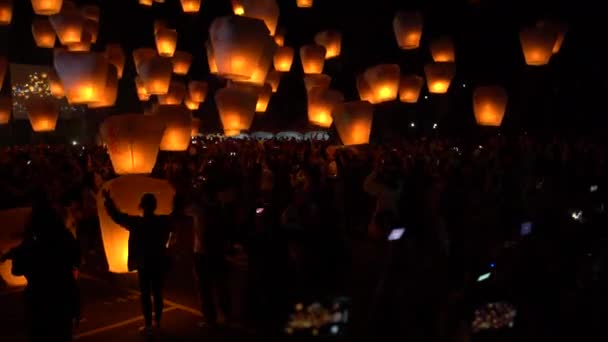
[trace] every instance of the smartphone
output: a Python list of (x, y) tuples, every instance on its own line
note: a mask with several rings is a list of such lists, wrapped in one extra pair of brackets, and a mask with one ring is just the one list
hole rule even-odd
[(486, 280), (490, 278), (491, 274), (491, 272), (486, 272), (488, 273), (485, 273), (481, 275), (477, 278), (477, 282), (481, 282)]
[(523, 222), (520, 227), (520, 236), (525, 236), (529, 235), (532, 231), (533, 226), (532, 223), (533, 222), (527, 221), (525, 222)]
[(403, 235), (406, 229), (402, 227), (400, 228), (396, 228), (392, 229), (388, 237), (388, 240), (391, 241), (400, 240)]
[(261, 215), (264, 211), (265, 209), (262, 207), (258, 208), (256, 208), (256, 213), (257, 215)]
[(591, 185), (590, 188), (590, 192), (592, 193), (597, 191), (598, 189), (598, 185)]

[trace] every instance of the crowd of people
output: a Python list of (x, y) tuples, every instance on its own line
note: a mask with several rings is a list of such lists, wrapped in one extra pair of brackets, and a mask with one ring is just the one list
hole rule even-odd
[[(371, 338), (420, 341), (483, 340), (540, 340), (581, 334), (581, 325), (589, 333), (602, 331), (601, 314), (606, 311), (605, 276), (608, 247), (604, 242), (606, 222), (604, 198), (606, 182), (606, 146), (598, 141), (536, 138), (528, 135), (510, 136), (495, 135), (482, 141), (463, 141), (433, 137), (409, 139), (394, 144), (339, 147), (329, 141), (194, 139), (189, 151), (181, 153), (161, 152), (151, 176), (168, 180), (176, 189), (174, 212), (166, 217), (155, 214), (156, 200), (150, 193), (141, 199), (142, 217), (125, 215), (114, 203), (111, 193), (104, 192), (104, 206), (115, 221), (130, 231), (129, 268), (138, 271), (147, 333), (161, 323), (163, 274), (170, 265), (171, 246), (190, 249), (207, 327), (232, 321), (226, 275), (233, 259), (246, 255), (248, 278), (248, 311), (257, 334), (267, 337), (282, 333), (293, 303), (346, 294), (354, 284), (348, 282), (351, 263), (358, 256), (355, 241), (368, 244), (383, 257), (376, 288), (367, 298), (353, 298), (353, 301), (369, 301), (368, 312), (351, 314), (367, 317), (365, 329), (357, 328)], [(59, 289), (74, 301), (63, 317), (78, 317), (76, 276), (83, 256), (100, 244), (95, 197), (104, 182), (116, 177), (103, 146), (45, 146), (9, 147), (0, 152), (0, 208), (32, 206), (32, 220), (19, 247), (4, 255), (28, 278), (28, 307), (35, 322), (39, 307)], [(498, 325), (495, 310), (480, 310), (488, 306), (509, 307), (507, 323)], [(69, 331), (65, 324), (53, 321), (46, 328)], [(52, 283), (50, 272), (61, 274), (66, 283)], [(194, 232), (192, 241), (183, 241), (184, 231)], [(56, 254), (58, 245), (69, 247)], [(154, 316), (150, 297), (155, 298)]]

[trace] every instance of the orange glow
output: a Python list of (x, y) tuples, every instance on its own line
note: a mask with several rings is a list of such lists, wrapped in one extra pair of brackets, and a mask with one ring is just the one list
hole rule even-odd
[(184, 103), (188, 109), (192, 111), (197, 110), (198, 110), (200, 105), (199, 102), (192, 101), (188, 95), (184, 101)]
[(344, 145), (357, 145), (369, 143), (369, 137), (371, 133), (373, 118), (373, 105), (366, 101), (354, 101), (339, 105), (335, 107), (332, 114), (334, 118), (335, 127)]
[(549, 20), (544, 20), (546, 21), (541, 21), (537, 23), (537, 27), (545, 29), (553, 33), (556, 38), (552, 50), (552, 54), (557, 54), (560, 50), (566, 35), (568, 29), (567, 25), (561, 22)]
[(160, 57), (155, 57), (141, 63), (139, 75), (144, 83), (146, 91), (149, 95), (163, 95), (167, 93), (169, 89), (173, 67), (171, 61), (168, 59)]
[(401, 102), (408, 103), (416, 103), (419, 97), (421, 89), (424, 83), (424, 79), (420, 76), (416, 75), (405, 75), (401, 78), (399, 95)]
[(482, 126), (500, 126), (504, 117), (508, 100), (508, 96), (505, 90), (499, 86), (485, 86), (476, 88), (473, 94), (473, 102), (475, 117), (478, 124)]
[(308, 111), (308, 119), (311, 124), (326, 128), (329, 128), (333, 122), (333, 119), (331, 115), (333, 109), (344, 101), (344, 95), (336, 90), (332, 90), (320, 87), (313, 87), (307, 95)]
[(7, 124), (10, 120), (12, 107), (12, 103), (10, 98), (6, 96), (0, 95), (0, 125)]
[(153, 0), (139, 0), (139, 4), (145, 6), (152, 6), (153, 4)]
[(272, 70), (268, 72), (266, 79), (266, 84), (268, 84), (271, 86), (273, 94), (274, 93), (276, 93), (278, 89), (280, 82), (282, 74), (276, 70)]
[(54, 70), (48, 74), (49, 86), (52, 97), (53, 96), (57, 98), (61, 98), (65, 96), (65, 92), (62, 84), (57, 75), (55, 71)]
[(188, 85), (189, 97), (193, 102), (201, 103), (205, 101), (208, 89), (208, 85), (206, 82), (202, 81), (198, 81), (192, 80), (194, 81), (190, 81)]
[[(2, 222), (2, 228), (0, 231), (0, 251), (6, 252), (19, 245), (22, 239), (14, 237), (23, 234), (31, 217), (31, 207), (22, 207), (20, 208), (6, 209), (0, 211), (0, 222)], [(17, 287), (24, 286), (28, 283), (24, 276), (13, 276), (11, 271), (12, 267), (12, 262), (9, 260), (0, 264), (0, 283), (4, 282), (9, 287)]]
[(290, 47), (285, 46), (277, 48), (274, 57), (274, 67), (276, 71), (283, 72), (289, 72), (293, 61), (294, 55), (294, 49)]
[(393, 27), (398, 46), (402, 49), (415, 49), (419, 47), (423, 26), (423, 18), (421, 13), (417, 12), (411, 12), (399, 11), (395, 16), (393, 23)]
[(258, 91), (258, 98), (256, 104), (256, 112), (261, 113), (267, 112), (266, 111), (271, 98), (272, 92), (272, 88), (269, 84), (265, 84), (265, 85), (259, 88)]
[(55, 68), (65, 90), (65, 93), (69, 103), (74, 104), (86, 104), (102, 101), (107, 79), (108, 71), (108, 62), (102, 54), (89, 52), (69, 52), (56, 49), (54, 61)]
[(32, 33), (37, 46), (41, 48), (53, 48), (55, 44), (56, 39), (56, 35), (54, 30), (48, 18), (35, 18), (32, 22)]
[(526, 64), (534, 66), (539, 66), (548, 64), (551, 56), (552, 56), (554, 47), (557, 39), (557, 33), (543, 27), (535, 27), (531, 28), (525, 28), (520, 31), (520, 41)]
[(194, 13), (199, 12), (201, 4), (201, 0), (181, 0), (181, 2), (182, 8), (185, 13)]
[(284, 29), (278, 29), (274, 36), (274, 40), (277, 46), (281, 47), (284, 46), (285, 34)]
[(118, 73), (116, 67), (113, 65), (109, 65), (108, 73), (107, 77), (106, 86), (103, 92), (102, 99), (101, 101), (88, 104), (88, 108), (94, 108), (109, 107), (114, 105), (116, 101), (118, 88)]
[(12, 1), (0, 1), (0, 26), (3, 26), (10, 25), (12, 18), (13, 13), (12, 6)]
[(208, 62), (209, 72), (212, 74), (218, 74), (218, 68), (216, 62), (215, 57), (212, 46), (208, 40), (206, 43), (206, 53)]
[(231, 0), (233, 11), (234, 14), (240, 16), (244, 15), (245, 13), (244, 6), (243, 8), (242, 0)]
[(139, 76), (138, 75), (135, 79), (136, 87), (137, 94), (140, 101), (148, 101), (150, 96), (147, 92), (146, 90), (143, 82)]
[(62, 45), (66, 45), (79, 42), (80, 43), (84, 25), (84, 18), (78, 10), (74, 9), (64, 9), (62, 11), (49, 17), (51, 23)]
[(37, 15), (47, 15), (45, 16), (56, 14), (60, 12), (64, 0), (32, 0), (32, 7), (34, 11)]
[(78, 42), (76, 43), (74, 43), (67, 45), (68, 49), (68, 51), (77, 52), (85, 52), (90, 51), (91, 42)]
[(242, 89), (230, 87), (232, 88), (223, 88), (217, 91), (215, 95), (215, 100), (223, 127), (225, 132), (229, 132), (231, 133), (244, 131), (249, 129), (253, 121), (254, 116), (257, 103), (257, 95)]
[(186, 75), (190, 68), (193, 58), (191, 54), (186, 52), (180, 51), (176, 51), (172, 60), (173, 66), (173, 73), (180, 75)]
[(105, 56), (110, 64), (113, 64), (117, 68), (118, 74), (118, 78), (121, 80), (125, 64), (125, 60), (126, 58), (122, 48), (119, 44), (106, 44)]
[(192, 126), (191, 133), (191, 137), (194, 137), (198, 135), (199, 133), (201, 121), (201, 119), (192, 117)]
[(160, 105), (155, 108), (154, 115), (160, 117), (166, 127), (159, 147), (161, 151), (186, 151), (190, 144), (191, 121), (192, 119), (191, 113), (184, 105)]
[(155, 49), (149, 48), (137, 48), (139, 49), (135, 49), (132, 53), (133, 60), (136, 68), (136, 71), (139, 75), (140, 71), (140, 67), (143, 62), (151, 59), (157, 56), (157, 53)]
[(430, 46), (431, 53), (434, 61), (437, 62), (455, 62), (455, 55), (454, 46), (452, 40), (448, 37), (443, 37), (434, 40)]
[(360, 89), (360, 98), (374, 104), (395, 100), (398, 94), (400, 77), (400, 69), (398, 65), (394, 64), (382, 64), (367, 69), (363, 74), (363, 78)]
[(52, 99), (40, 99), (32, 100), (27, 103), (26, 106), (30, 123), (34, 132), (43, 132), (54, 131), (59, 114), (57, 105)]
[(297, 7), (302, 8), (309, 8), (313, 7), (313, 0), (296, 0)]
[(427, 63), (424, 68), (425, 73), (427, 82), (427, 86), (430, 93), (442, 94), (447, 93), (448, 90), (455, 73), (455, 67), (453, 63), (449, 62), (436, 62), (432, 63)]
[(323, 31), (316, 34), (314, 39), (317, 44), (326, 47), (326, 54), (325, 59), (333, 58), (339, 56), (341, 52), (341, 33), (336, 31), (329, 30), (327, 31)]
[(224, 135), (227, 137), (232, 137), (236, 136), (240, 134), (240, 131), (238, 130), (224, 130)]
[(159, 29), (156, 33), (156, 41), (157, 51), (160, 56), (165, 57), (173, 57), (176, 49), (177, 39), (177, 31), (170, 29), (165, 28)]
[(300, 57), (302, 64), (303, 70), (305, 74), (320, 74), (323, 70), (326, 53), (325, 47), (314, 44), (309, 45), (305, 45), (300, 48)]
[(158, 103), (162, 105), (177, 105), (182, 103), (185, 97), (186, 93), (186, 88), (184, 84), (178, 81), (172, 81), (166, 94), (158, 96)]

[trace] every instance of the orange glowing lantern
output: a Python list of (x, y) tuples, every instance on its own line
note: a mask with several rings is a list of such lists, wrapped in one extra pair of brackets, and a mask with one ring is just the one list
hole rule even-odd
[(276, 0), (243, 0), (244, 16), (259, 19), (264, 21), (269, 31), (272, 37), (275, 33), (278, 21), (279, 13), (279, 8), (277, 4)]
[(139, 74), (145, 86), (146, 91), (150, 95), (163, 95), (167, 93), (169, 89), (173, 68), (170, 60), (162, 57), (152, 57), (154, 58), (142, 62), (139, 69)]
[(213, 48), (210, 42), (211, 41), (207, 41), (205, 45), (206, 45), (206, 54), (208, 63), (209, 71), (212, 74), (218, 74), (218, 68), (215, 59), (215, 55), (213, 51)]
[(176, 49), (177, 41), (177, 31), (172, 29), (163, 28), (158, 30), (155, 35), (158, 54), (163, 57), (173, 57), (174, 53)]
[(116, 101), (118, 88), (118, 73), (117, 69), (114, 65), (110, 64), (108, 66), (108, 71), (106, 85), (101, 101), (87, 104), (89, 108), (96, 108), (109, 107), (114, 105)]
[(183, 12), (188, 13), (196, 13), (200, 11), (201, 4), (201, 0), (181, 0), (181, 4)]
[(185, 75), (187, 74), (192, 63), (193, 57), (190, 53), (182, 51), (176, 51), (172, 60), (173, 66), (173, 73), (180, 75)]
[(455, 62), (455, 56), (454, 45), (452, 41), (449, 37), (442, 37), (431, 41), (430, 48), (433, 59), (436, 62)]
[(84, 5), (81, 10), (82, 14), (84, 18), (97, 22), (101, 21), (100, 20), (100, 9), (98, 6), (94, 5)]
[(7, 57), (0, 56), (0, 90), (1, 90), (3, 85), (6, 72), (8, 65), (8, 60), (5, 58)]
[(139, 4), (143, 6), (148, 6), (148, 7), (153, 5), (153, 0), (139, 0)]
[(274, 38), (276, 45), (281, 47), (284, 46), (285, 36), (285, 31), (282, 27), (275, 32)]
[(124, 52), (122, 48), (119, 44), (108, 44), (106, 46), (105, 55), (109, 63), (114, 65), (117, 69), (118, 73), (118, 78), (121, 79), (123, 74), (126, 58)]
[(550, 21), (540, 21), (537, 25), (537, 27), (543, 28), (553, 33), (556, 38), (555, 42), (552, 49), (552, 54), (557, 54), (560, 50), (568, 30), (568, 26), (562, 22)]
[(33, 11), (38, 15), (45, 15), (43, 16), (53, 15), (59, 13), (61, 9), (63, 4), (63, 0), (31, 0)]
[(478, 124), (482, 126), (500, 126), (502, 122), (505, 113), (508, 100), (508, 96), (504, 88), (497, 86), (483, 86), (475, 89), (473, 95), (473, 102), (475, 117)]
[(55, 70), (51, 70), (48, 75), (49, 85), (49, 87), (51, 95), (57, 98), (62, 98), (65, 96), (65, 92), (62, 84)]
[(307, 99), (308, 105), (308, 119), (311, 124), (326, 128), (329, 128), (333, 122), (332, 113), (333, 109), (338, 105), (344, 102), (344, 95), (338, 91), (320, 87), (313, 87), (308, 93)]
[(207, 82), (201, 81), (190, 81), (188, 85), (188, 90), (190, 99), (195, 102), (200, 103), (204, 102), (205, 101), (208, 89), (208, 85)]
[(394, 64), (384, 64), (369, 68), (363, 73), (363, 77), (371, 90), (371, 96), (370, 103), (375, 104), (395, 100), (398, 94), (400, 78), (400, 69), (398, 65)]
[(244, 15), (245, 11), (244, 9), (242, 0), (231, 0), (233, 11), (234, 14), (240, 16)]
[(415, 49), (419, 47), (423, 26), (423, 18), (421, 12), (412, 12), (398, 11), (393, 21), (393, 27), (398, 46), (402, 49)]
[(102, 239), (110, 273), (126, 273), (130, 271), (128, 265), (129, 243), (129, 233), (125, 228), (114, 222), (107, 212), (104, 202), (103, 192), (107, 190), (119, 211), (132, 216), (141, 216), (142, 212), (139, 206), (142, 195), (149, 193), (154, 194), (157, 202), (156, 215), (166, 215), (171, 213), (173, 209), (173, 202), (175, 195), (175, 188), (166, 180), (152, 178), (141, 175), (126, 175), (106, 182), (97, 195), (97, 207)]
[(225, 135), (230, 136), (237, 135), (242, 132), (249, 129), (254, 119), (257, 101), (257, 96), (245, 90), (237, 88), (222, 88), (215, 93), (215, 100), (219, 113), (222, 124), (224, 129)]
[(200, 103), (192, 100), (188, 94), (184, 100), (184, 104), (189, 110), (194, 111), (199, 109), (200, 105)]
[(36, 45), (41, 48), (53, 48), (55, 44), (56, 39), (56, 35), (54, 30), (48, 18), (34, 18), (32, 24), (32, 32)]
[(278, 89), (280, 82), (282, 74), (282, 73), (275, 70), (272, 70), (268, 72), (266, 79), (266, 84), (268, 84), (271, 86), (273, 94), (274, 93), (276, 93)]
[(420, 76), (416, 75), (404, 75), (401, 79), (400, 85), (399, 96), (401, 102), (408, 103), (417, 103), (422, 87), (424, 83), (424, 78)]
[(6, 26), (11, 24), (12, 18), (13, 13), (12, 0), (0, 0), (0, 26)]
[(447, 93), (451, 82), (455, 74), (455, 67), (454, 63), (450, 62), (432, 62), (426, 64), (424, 68), (426, 78), (427, 82), (427, 86), (430, 93), (442, 94)]
[(283, 72), (289, 72), (293, 61), (294, 53), (294, 49), (286, 46), (282, 46), (277, 48), (274, 56), (274, 67), (276, 71)]
[(165, 130), (160, 145), (160, 151), (185, 151), (189, 148), (192, 122), (191, 124), (192, 117), (191, 113), (185, 106), (181, 105), (160, 105), (156, 107), (155, 114), (156, 115), (161, 118), (165, 125)]
[(198, 136), (200, 129), (201, 119), (192, 117), (191, 137), (195, 137)]
[(323, 31), (316, 34), (314, 39), (317, 44), (325, 47), (326, 51), (325, 59), (333, 58), (339, 56), (341, 52), (341, 41), (342, 37), (340, 32), (331, 30), (326, 30), (328, 31)]
[(156, 50), (151, 48), (139, 48), (134, 50), (132, 54), (137, 73), (139, 74), (140, 72), (139, 68), (142, 63), (155, 57), (158, 56)]
[[(90, 36), (89, 42), (93, 43), (93, 44), (97, 42), (98, 35), (100, 22), (89, 19), (88, 19), (84, 22), (83, 27), (83, 35), (86, 31)], [(82, 42), (82, 38), (81, 36), (81, 40)]]
[(62, 45), (67, 45), (80, 42), (83, 30), (85, 19), (77, 9), (67, 9), (63, 8), (59, 13), (49, 17), (51, 23)]
[(12, 102), (10, 98), (6, 96), (2, 95), (0, 95), (0, 125), (9, 123), (11, 115), (12, 106)]
[(556, 42), (556, 33), (542, 27), (532, 27), (530, 28), (525, 28), (520, 31), (520, 41), (526, 64), (534, 66), (540, 66), (548, 64)]
[(360, 74), (356, 79), (356, 86), (361, 100), (371, 102), (373, 99), (373, 92), (371, 87), (367, 82), (363, 74)]
[(186, 93), (186, 89), (185, 85), (181, 82), (176, 81), (172, 81), (166, 94), (158, 96), (158, 103), (162, 105), (178, 105), (182, 103), (185, 97)]
[[(7, 252), (11, 249), (18, 246), (23, 240), (21, 237), (24, 233), (28, 224), (31, 221), (32, 207), (21, 207), (19, 208), (6, 209), (0, 211), (0, 222), (2, 222), (2, 228), (0, 231), (0, 251)], [(12, 260), (8, 260), (0, 264), (0, 283), (4, 283), (9, 287), (18, 287), (27, 285), (27, 279), (23, 276), (14, 276), (12, 273)]]
[(75, 43), (71, 43), (67, 45), (67, 49), (68, 51), (77, 52), (86, 52), (90, 51), (91, 41), (91, 35), (87, 32), (83, 31), (82, 34), (81, 41)]
[(69, 52), (55, 50), (54, 65), (65, 91), (68, 102), (72, 104), (84, 104), (102, 101), (107, 79), (108, 65), (107, 61), (104, 56), (98, 53), (84, 52)]
[(326, 54), (326, 50), (324, 46), (313, 44), (308, 45), (300, 47), (300, 57), (302, 64), (303, 69), (305, 74), (318, 74), (322, 73)]
[(256, 104), (256, 112), (258, 113), (262, 113), (266, 112), (270, 99), (272, 95), (272, 87), (268, 84), (264, 84), (263, 86), (259, 87), (258, 92), (258, 98)]
[(313, 7), (313, 0), (296, 0), (297, 7), (302, 8), (309, 8)]
[(268, 73), (271, 68), (273, 62), (273, 58), (276, 49), (276, 45), (271, 37), (267, 36), (264, 42), (260, 42), (260, 44), (265, 44), (262, 54), (250, 78), (246, 80), (240, 80), (239, 82), (254, 84), (254, 85), (261, 86), (265, 84)]
[(136, 88), (138, 99), (141, 101), (147, 101), (150, 99), (150, 95), (147, 92), (145, 86), (143, 82), (139, 76), (138, 75), (135, 79)]
[(54, 131), (55, 129), (59, 113), (57, 104), (53, 99), (43, 98), (38, 98), (34, 99), (30, 99), (25, 105), (27, 110), (30, 123), (33, 131), (36, 132), (45, 132)]
[(371, 133), (373, 118), (373, 105), (366, 101), (354, 101), (337, 105), (332, 112), (336, 129), (344, 145), (357, 145), (369, 143), (369, 138)]
[(305, 86), (307, 93), (311, 91), (311, 89), (316, 87), (319, 88), (325, 89), (329, 88), (332, 78), (329, 76), (325, 74), (313, 74), (311, 75), (306, 75), (304, 76), (304, 80)]

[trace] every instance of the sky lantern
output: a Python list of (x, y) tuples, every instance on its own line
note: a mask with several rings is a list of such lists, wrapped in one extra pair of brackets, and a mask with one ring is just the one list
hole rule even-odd
[(152, 6), (154, 1), (152, 0), (139, 0), (139, 3), (140, 5), (149, 7)]
[(188, 87), (188, 93), (191, 100), (195, 102), (200, 103), (204, 102), (206, 98), (208, 89), (208, 85), (207, 82), (203, 81), (198, 81), (194, 80), (189, 82)]
[(177, 31), (173, 29), (162, 28), (157, 31), (155, 35), (156, 41), (156, 45), (158, 53), (161, 57), (173, 57), (176, 49), (177, 43)]
[(256, 112), (258, 113), (262, 113), (266, 112), (269, 103), (272, 95), (272, 87), (268, 84), (263, 84), (265, 85), (259, 87), (258, 94), (258, 98), (256, 104)]
[(276, 49), (276, 45), (271, 37), (267, 36), (264, 43), (260, 42), (260, 44), (265, 44), (262, 54), (250, 78), (246, 80), (240, 80), (239, 82), (249, 83), (254, 85), (261, 86), (265, 84), (268, 73), (272, 66), (273, 62), (273, 58)]
[(199, 135), (200, 129), (201, 119), (193, 117), (192, 120), (191, 137), (195, 137)]
[(280, 28), (275, 32), (274, 39), (277, 46), (284, 46), (285, 36), (285, 29), (281, 28)]
[(411, 74), (413, 75), (403, 75), (401, 78), (399, 93), (399, 97), (401, 102), (408, 103), (417, 103), (422, 87), (424, 84), (424, 78), (420, 76)]
[(139, 68), (142, 63), (143, 62), (151, 59), (157, 56), (159, 56), (158, 55), (155, 49), (149, 48), (140, 48), (133, 50), (132, 54), (137, 73), (139, 74), (140, 72)]
[(33, 10), (35, 14), (40, 15), (46, 16), (53, 15), (59, 13), (61, 9), (63, 4), (63, 0), (31, 0)]
[(313, 7), (313, 0), (296, 0), (297, 7), (302, 8), (309, 8)]
[(332, 30), (326, 30), (316, 34), (314, 39), (316, 44), (324, 46), (326, 50), (326, 54), (325, 59), (333, 58), (339, 56), (341, 52), (341, 41), (342, 37), (340, 32)]
[[(209, 30), (212, 51), (219, 75), (226, 78), (237, 81), (242, 80), (249, 80), (258, 69), (259, 62), (269, 46), (266, 42), (271, 38), (268, 33), (268, 29), (262, 20), (247, 17), (231, 16), (227, 16), (214, 19)], [(272, 53), (269, 60), (272, 61)]]
[(210, 41), (207, 41), (205, 45), (206, 45), (206, 55), (208, 63), (209, 72), (212, 74), (218, 74), (218, 68), (215, 60), (215, 56), (212, 45), (211, 45)]
[[(0, 210), (0, 222), (2, 222), (2, 228), (0, 231), (0, 250), (6, 252), (19, 245), (23, 240), (21, 237), (25, 231), (26, 227), (31, 219), (32, 207), (19, 207), (21, 208), (16, 208)], [(27, 285), (27, 279), (23, 276), (14, 276), (12, 273), (12, 260), (8, 260), (0, 264), (0, 283), (4, 283), (9, 287), (18, 287)]]
[(157, 201), (156, 215), (166, 215), (171, 213), (173, 209), (173, 202), (175, 195), (175, 188), (166, 180), (153, 178), (142, 175), (126, 175), (111, 180), (105, 183), (97, 194), (97, 205), (101, 234), (108, 265), (111, 273), (125, 273), (129, 272), (128, 264), (129, 242), (129, 232), (123, 227), (114, 222), (108, 214), (104, 204), (105, 200), (103, 196), (103, 191), (108, 190), (116, 206), (120, 211), (133, 216), (141, 216), (142, 212), (139, 206), (142, 196), (147, 193), (153, 193)]
[(278, 71), (274, 70), (270, 70), (267, 75), (266, 80), (266, 84), (268, 84), (271, 86), (273, 94), (274, 93), (276, 93), (278, 89), (282, 75), (282, 73)]
[(395, 100), (398, 94), (400, 78), (400, 69), (398, 65), (394, 64), (382, 64), (367, 69), (363, 74), (364, 79), (371, 89), (371, 98), (370, 103), (375, 104)]
[(110, 64), (108, 66), (108, 71), (107, 75), (106, 86), (103, 93), (102, 100), (98, 102), (89, 103), (88, 106), (90, 108), (98, 108), (109, 107), (114, 106), (117, 97), (118, 87), (118, 73), (117, 69), (114, 65)]
[(406, 50), (419, 48), (420, 40), (422, 35), (423, 25), (423, 18), (421, 12), (414, 12), (398, 11), (393, 21), (393, 27), (396, 39), (399, 47)]
[(537, 27), (543, 28), (553, 33), (556, 38), (552, 50), (552, 54), (557, 54), (560, 50), (568, 30), (568, 26), (562, 22), (545, 20), (546, 21), (541, 21), (537, 23)]
[(473, 103), (475, 118), (479, 126), (500, 126), (502, 122), (505, 113), (508, 100), (507, 92), (501, 86), (482, 86), (476, 88), (473, 93)]
[[(83, 34), (84, 32), (89, 33), (90, 37), (89, 41), (94, 44), (97, 42), (98, 35), (99, 29), (99, 22), (90, 19), (86, 19), (83, 25)], [(82, 38), (81, 36), (81, 40), (82, 42)]]
[(201, 0), (181, 0), (181, 4), (183, 12), (186, 13), (196, 13), (200, 11), (201, 4)]
[(215, 95), (215, 100), (223, 127), (226, 136), (235, 136), (250, 128), (254, 118), (257, 102), (257, 95), (251, 93), (245, 90), (238, 88), (222, 88), (217, 91)]
[(366, 80), (363, 74), (360, 74), (356, 79), (356, 86), (361, 100), (371, 102), (373, 99), (373, 92), (371, 87), (369, 84)]
[(372, 104), (366, 101), (353, 101), (337, 105), (334, 109), (332, 113), (336, 129), (344, 145), (353, 145), (368, 144), (371, 132), (373, 119), (373, 112), (374, 108)]
[(180, 75), (186, 75), (188, 72), (192, 63), (193, 58), (192, 54), (184, 51), (175, 51), (172, 61), (173, 65), (173, 73)]
[(334, 107), (344, 102), (344, 97), (341, 92), (321, 87), (313, 87), (308, 93), (307, 97), (308, 109), (308, 119), (311, 124), (326, 128), (329, 128), (333, 122), (332, 113)]
[(158, 96), (158, 103), (162, 105), (178, 105), (182, 103), (185, 97), (186, 93), (186, 89), (185, 85), (181, 82), (177, 81), (171, 81), (168, 91), (166, 94)]
[(118, 73), (118, 78), (121, 79), (123, 74), (126, 58), (124, 52), (122, 48), (119, 44), (116, 44), (107, 44), (106, 46), (105, 55), (109, 63), (114, 65), (117, 69)]
[(32, 129), (35, 132), (45, 132), (54, 131), (55, 129), (59, 113), (58, 110), (58, 105), (53, 99), (45, 98), (32, 98), (25, 104)]
[(12, 0), (0, 0), (0, 26), (6, 26), (11, 24), (13, 12)]
[(59, 98), (63, 98), (65, 95), (65, 91), (61, 82), (55, 70), (53, 68), (48, 74), (49, 87), (51, 95), (59, 99)]
[(51, 23), (62, 45), (67, 45), (80, 42), (82, 34), (85, 19), (77, 9), (64, 9), (62, 11), (49, 17)]
[(98, 22), (100, 21), (100, 9), (97, 5), (84, 5), (81, 10), (82, 14), (85, 18), (93, 21)]
[(34, 18), (32, 22), (32, 32), (36, 45), (41, 48), (53, 48), (55, 44), (56, 39), (56, 35), (55, 31), (48, 18)]
[(311, 44), (300, 47), (300, 57), (302, 64), (303, 69), (305, 74), (319, 74), (323, 72), (324, 60), (325, 60), (326, 50), (323, 46), (315, 44)]
[(436, 39), (431, 42), (430, 47), (431, 52), (434, 62), (455, 62), (455, 54), (454, 45), (452, 39), (448, 37), (441, 37)]
[(556, 33), (549, 30), (543, 27), (532, 27), (528, 28), (525, 28), (520, 31), (520, 41), (526, 64), (533, 66), (540, 66), (548, 64), (556, 42)]
[(304, 76), (304, 80), (305, 86), (307, 93), (311, 91), (311, 89), (315, 87), (320, 88), (326, 89), (329, 88), (332, 78), (329, 76), (325, 74), (312, 74), (310, 75), (306, 75)]
[(107, 79), (108, 65), (107, 61), (102, 54), (89, 52), (75, 52), (59, 51), (55, 50), (54, 65), (65, 91), (66, 96), (70, 104), (84, 104), (102, 101)]
[(455, 74), (455, 67), (454, 63), (450, 62), (430, 62), (425, 65), (424, 69), (427, 82), (427, 86), (430, 93), (442, 94), (447, 93), (451, 82)]
[(0, 95), (0, 125), (9, 123), (11, 115), (12, 106), (12, 102), (10, 98), (10, 97), (4, 95)]
[(279, 16), (279, 8), (277, 4), (276, 0), (242, 0), (244, 11), (244, 16), (258, 19), (263, 20), (267, 27), (272, 37), (274, 35), (276, 30)]
[(71, 43), (67, 45), (67, 50), (70, 51), (76, 52), (80, 51), (81, 52), (85, 52), (90, 51), (91, 41), (91, 36), (88, 32), (82, 31), (81, 41), (75, 43)]
[(281, 46), (276, 49), (274, 57), (274, 67), (276, 71), (283, 72), (289, 72), (293, 61), (294, 55), (294, 49), (290, 47), (286, 46)]
[(6, 72), (8, 65), (8, 61), (5, 56), (0, 56), (0, 90), (1, 90), (3, 85)]
[(135, 79), (136, 88), (138, 99), (141, 101), (147, 101), (150, 99), (150, 95), (147, 92), (143, 81), (138, 75)]
[(173, 67), (171, 61), (168, 59), (160, 57), (152, 57), (154, 58), (142, 62), (139, 69), (139, 74), (144, 84), (147, 93), (151, 95), (163, 95), (167, 93), (169, 89)]
[(184, 104), (189, 110), (194, 111), (199, 109), (200, 105), (200, 103), (192, 100), (189, 95), (187, 95), (184, 100)]
[(243, 1), (241, 0), (231, 0), (233, 11), (234, 14), (240, 16), (244, 15), (245, 9), (244, 11)]
[(161, 118), (165, 125), (165, 130), (160, 145), (160, 151), (185, 151), (189, 148), (190, 140), (192, 113), (184, 106), (180, 104), (178, 105), (160, 105), (156, 107), (155, 115)]

